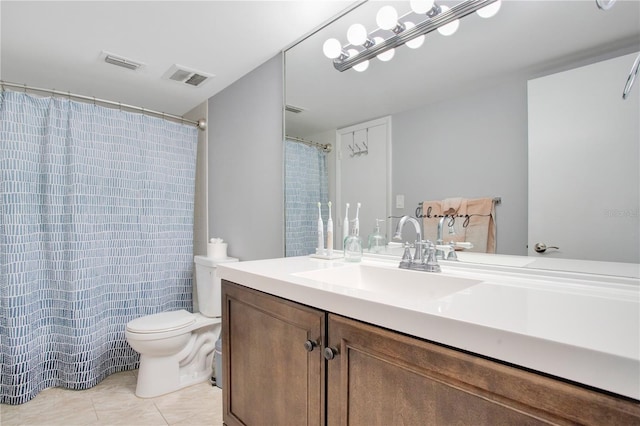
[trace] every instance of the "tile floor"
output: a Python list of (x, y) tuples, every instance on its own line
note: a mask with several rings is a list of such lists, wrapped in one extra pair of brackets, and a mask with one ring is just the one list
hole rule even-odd
[(136, 376), (137, 370), (113, 374), (91, 389), (79, 391), (57, 388), (46, 389), (28, 403), (17, 405), (0, 405), (0, 426), (49, 426), (62, 425), (66, 426), (103, 425), (157, 426), (166, 425), (214, 426), (222, 425), (222, 390), (207, 382), (195, 385), (176, 392), (155, 398), (143, 399), (135, 396)]

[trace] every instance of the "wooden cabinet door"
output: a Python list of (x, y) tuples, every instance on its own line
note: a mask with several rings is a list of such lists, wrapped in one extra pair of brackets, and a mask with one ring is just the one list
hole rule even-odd
[(335, 315), (329, 313), (327, 346), (338, 354), (327, 362), (327, 425), (510, 425), (567, 424), (622, 425), (640, 424), (640, 405), (496, 362)]
[[(325, 421), (325, 390), (324, 386), (325, 364), (321, 351), (322, 345), (325, 340), (325, 316), (324, 312), (281, 299), (228, 282), (223, 280), (222, 286), (223, 384), (223, 420), (226, 425), (323, 425)], [(305, 345), (307, 341), (315, 342), (316, 346), (309, 352)]]

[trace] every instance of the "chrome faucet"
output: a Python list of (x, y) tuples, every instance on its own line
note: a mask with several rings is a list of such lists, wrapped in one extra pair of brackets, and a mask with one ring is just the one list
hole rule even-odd
[[(449, 219), (451, 221), (453, 219), (451, 216), (443, 215), (440, 219), (438, 223), (437, 230), (437, 235), (436, 246), (441, 246), (444, 244), (443, 237), (443, 229), (445, 220)], [(440, 249), (436, 249), (436, 255), (435, 253), (437, 259), (445, 259), (445, 252)], [(449, 223), (448, 227), (452, 228), (452, 223), (450, 222)]]
[[(446, 258), (448, 260), (458, 260), (457, 256), (455, 252), (455, 244), (452, 240), (449, 244), (449, 248), (445, 254), (445, 250), (438, 248), (444, 246), (443, 235), (443, 229), (445, 220), (448, 219), (453, 220), (452, 216), (443, 215), (440, 219), (438, 223), (437, 232), (436, 249), (435, 254), (435, 258), (443, 260)], [(448, 225), (451, 231), (452, 225), (451, 220)]]
[(433, 267), (433, 262), (429, 262), (429, 267), (427, 267), (425, 252), (428, 252), (428, 248), (434, 247), (431, 243), (422, 240), (422, 233), (421, 226), (418, 220), (410, 216), (406, 215), (401, 217), (400, 221), (398, 223), (393, 239), (398, 240), (402, 240), (402, 230), (407, 221), (411, 222), (414, 225), (416, 233), (415, 250), (413, 257), (410, 256), (408, 245), (405, 249), (405, 254), (399, 266), (399, 268), (425, 271), (438, 272), (439, 270), (439, 265), (437, 268)]
[(423, 258), (422, 241), (422, 232), (420, 224), (416, 218), (411, 217), (407, 215), (403, 215), (397, 225), (395, 233), (392, 239), (398, 240), (402, 240), (402, 232), (403, 228), (407, 221), (411, 222), (414, 225), (417, 236), (416, 239), (415, 249), (415, 253), (412, 259), (411, 264), (418, 262), (422, 263)]

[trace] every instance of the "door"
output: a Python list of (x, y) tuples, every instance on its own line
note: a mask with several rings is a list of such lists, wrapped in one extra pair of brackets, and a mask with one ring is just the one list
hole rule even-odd
[(234, 284), (223, 280), (223, 420), (226, 425), (324, 425), (324, 380), (325, 364), (320, 349), (324, 340), (325, 316), (324, 312), (307, 307)]
[(597, 425), (610, 424), (637, 424), (640, 417), (640, 406), (636, 403), (500, 363), (336, 315), (328, 314), (327, 365), (327, 425), (512, 425), (579, 424)]
[(547, 250), (542, 254), (564, 258), (638, 263), (640, 257), (640, 217), (639, 213), (640, 173), (639, 151), (640, 131), (640, 91), (635, 90), (627, 100), (622, 100), (622, 92), (626, 78), (637, 54), (635, 53), (529, 81), (528, 87), (529, 127), (529, 200), (528, 255), (539, 256), (535, 249), (536, 242), (560, 248)]
[(493, 402), (491, 393), (481, 388), (493, 379), (493, 371), (485, 370), (471, 357), (403, 335), (329, 313), (328, 328), (328, 346), (325, 352), (333, 350), (335, 355), (327, 363), (327, 425), (490, 425), (499, 424), (536, 425), (545, 423), (531, 415), (521, 411), (522, 407), (511, 408), (502, 403)]
[(356, 215), (357, 203), (362, 203), (359, 215), (360, 234), (364, 248), (368, 247), (367, 242), (368, 235), (372, 233), (377, 219), (386, 220), (381, 230), (389, 236), (391, 223), (388, 217), (391, 213), (391, 117), (386, 117), (337, 130), (336, 141), (337, 154), (336, 159), (336, 215), (336, 247), (342, 249), (344, 230), (343, 225), (346, 203), (350, 203), (349, 212), (349, 219), (353, 220)]

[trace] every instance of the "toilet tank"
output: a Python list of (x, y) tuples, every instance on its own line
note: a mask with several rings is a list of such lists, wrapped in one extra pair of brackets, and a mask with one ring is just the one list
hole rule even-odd
[(236, 262), (239, 260), (235, 258), (216, 259), (205, 256), (194, 256), (195, 270), (195, 282), (197, 294), (199, 312), (206, 317), (220, 317), (222, 313), (221, 310), (221, 281), (216, 272), (217, 265), (221, 263), (232, 262)]

